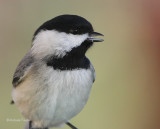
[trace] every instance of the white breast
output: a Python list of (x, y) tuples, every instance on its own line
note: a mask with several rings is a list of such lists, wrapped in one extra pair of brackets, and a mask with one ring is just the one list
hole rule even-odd
[(81, 111), (86, 103), (87, 102), (92, 85), (94, 79), (93, 70), (91, 69), (86, 70), (86, 69), (78, 69), (70, 71), (65, 71), (55, 70), (54, 71), (52, 67), (46, 67), (46, 65), (42, 65), (40, 69), (37, 69), (37, 71), (33, 71), (32, 76), (31, 75), (26, 78), (25, 81), (20, 84), (17, 88), (13, 90), (13, 99), (21, 112), (28, 119), (34, 121), (34, 127), (46, 127), (57, 126), (66, 122)]

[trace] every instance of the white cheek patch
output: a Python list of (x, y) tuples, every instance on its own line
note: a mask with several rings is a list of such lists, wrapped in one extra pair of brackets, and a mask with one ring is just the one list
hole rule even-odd
[(67, 52), (71, 51), (72, 49), (73, 48), (82, 45), (80, 44), (88, 38), (88, 34), (87, 33), (82, 35), (78, 35), (68, 34), (63, 32), (59, 32), (54, 30), (45, 30), (40, 32), (39, 32), (37, 36), (35, 38), (33, 42), (33, 47), (32, 45), (31, 51), (34, 56), (38, 58), (42, 58), (48, 55), (54, 55), (59, 57), (63, 57), (66, 53)]

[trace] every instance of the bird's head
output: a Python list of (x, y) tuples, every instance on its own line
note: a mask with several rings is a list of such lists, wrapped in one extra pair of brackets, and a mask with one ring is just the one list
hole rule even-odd
[(46, 22), (39, 27), (34, 34), (31, 51), (34, 56), (38, 58), (43, 58), (47, 56), (56, 56), (57, 58), (61, 58), (67, 54), (71, 52), (75, 55), (80, 56), (84, 56), (89, 47), (92, 46), (93, 42), (99, 42), (103, 41), (103, 39), (95, 38), (95, 36), (103, 36), (102, 34), (95, 32), (94, 31), (92, 25), (87, 20), (82, 17), (75, 15), (62, 15), (54, 18)]

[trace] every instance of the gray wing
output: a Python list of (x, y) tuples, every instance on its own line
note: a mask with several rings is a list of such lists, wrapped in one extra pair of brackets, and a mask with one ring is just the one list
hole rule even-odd
[(93, 84), (95, 82), (95, 78), (96, 76), (94, 67), (93, 66), (91, 62), (90, 66), (93, 78)]
[(29, 52), (25, 55), (25, 56), (21, 61), (16, 69), (16, 70), (13, 76), (13, 82), (12, 80), (13, 87), (17, 87), (24, 79), (28, 73), (28, 72), (32, 65), (34, 61), (34, 59)]

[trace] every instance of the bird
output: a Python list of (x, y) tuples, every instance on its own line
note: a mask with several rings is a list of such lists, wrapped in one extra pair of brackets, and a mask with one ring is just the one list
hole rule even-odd
[(33, 36), (32, 41), (31, 47), (23, 58), (18, 65), (13, 76), (13, 80), (12, 83), (13, 87), (12, 94), (12, 103), (16, 103), (15, 104), (22, 115), (28, 120), (26, 129), (48, 129), (52, 127), (62, 127), (66, 125), (73, 129), (78, 129), (74, 125), (69, 122), (73, 117), (80, 113), (86, 104), (88, 100), (92, 86), (95, 80), (95, 70), (92, 64), (86, 55), (87, 50), (96, 42), (101, 42), (104, 40), (95, 36), (103, 36), (103, 34), (94, 31), (92, 24), (84, 18), (80, 16), (76, 15), (67, 14), (63, 14), (55, 17), (47, 21), (40, 26), (35, 32)]

